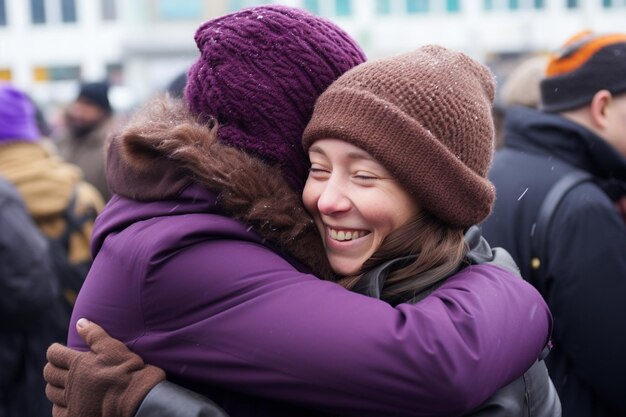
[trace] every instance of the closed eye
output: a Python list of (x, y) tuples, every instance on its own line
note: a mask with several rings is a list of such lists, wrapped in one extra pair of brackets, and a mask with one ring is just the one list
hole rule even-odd
[(314, 165), (309, 168), (309, 174), (310, 178), (316, 179), (318, 180), (327, 179), (330, 175), (330, 171), (327, 169), (317, 166)]
[(378, 177), (368, 175), (358, 174), (356, 175), (355, 175), (352, 177), (360, 181), (369, 182), (373, 181), (378, 179)]

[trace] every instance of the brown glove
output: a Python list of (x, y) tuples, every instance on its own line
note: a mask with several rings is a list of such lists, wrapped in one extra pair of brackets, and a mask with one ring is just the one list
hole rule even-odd
[(44, 369), (44, 377), (47, 382), (46, 395), (53, 404), (53, 417), (132, 417), (149, 391), (166, 377), (164, 371), (154, 366), (145, 364), (139, 356), (132, 352), (120, 341), (111, 337), (99, 326), (82, 318), (77, 324), (77, 330), (90, 347), (89, 352), (79, 352), (56, 343), (49, 347), (47, 353), (48, 362)]

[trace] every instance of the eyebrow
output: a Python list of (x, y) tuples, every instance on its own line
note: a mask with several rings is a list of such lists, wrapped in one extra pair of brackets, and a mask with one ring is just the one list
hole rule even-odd
[[(365, 160), (377, 162), (374, 158), (363, 152), (355, 151), (351, 151), (353, 152), (349, 152), (346, 156), (348, 159), (355, 160)], [(313, 152), (318, 153), (322, 155), (326, 155), (326, 152), (322, 151), (324, 150), (318, 146), (313, 145), (309, 148), (309, 152)]]

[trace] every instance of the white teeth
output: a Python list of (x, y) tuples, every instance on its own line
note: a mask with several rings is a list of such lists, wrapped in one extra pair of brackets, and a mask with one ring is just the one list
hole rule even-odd
[(363, 231), (338, 231), (334, 229), (330, 229), (330, 236), (333, 240), (342, 241), (354, 240), (363, 236), (367, 233)]

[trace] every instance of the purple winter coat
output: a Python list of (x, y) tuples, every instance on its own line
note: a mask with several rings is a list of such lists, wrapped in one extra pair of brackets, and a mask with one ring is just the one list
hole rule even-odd
[(142, 203), (115, 196), (97, 222), (93, 242), (95, 261), (74, 308), (68, 346), (86, 348), (74, 329), (74, 322), (82, 316), (98, 323), (149, 362), (165, 369), (167, 374), (264, 397), (277, 398), (354, 415), (454, 415), (480, 404), (496, 389), (522, 374), (537, 357), (545, 344), (551, 317), (541, 298), (526, 282), (493, 266), (468, 267), (420, 303), (392, 308), (387, 303), (350, 292), (299, 270), (266, 245), (244, 225), (216, 213), (214, 196), (198, 186), (187, 187), (178, 200)]
[[(250, 226), (223, 214), (229, 198), (237, 194), (232, 188), (220, 194), (220, 198), (198, 183), (190, 185), (178, 169), (167, 169), (183, 152), (201, 152), (201, 166), (214, 173), (195, 177), (209, 181), (227, 171), (235, 177), (242, 169), (240, 160), (233, 169), (224, 169), (222, 160), (202, 160), (210, 150), (190, 146), (174, 146), (179, 151), (163, 158), (163, 133), (153, 140), (146, 137), (148, 128), (141, 127), (111, 142), (108, 165), (115, 168), (115, 178), (109, 175), (109, 184), (118, 195), (114, 196), (96, 222), (92, 243), (94, 263), (75, 304), (67, 345), (87, 349), (73, 326), (81, 316), (94, 321), (150, 363), (162, 367), (171, 379), (194, 389), (215, 387), (248, 396), (284, 401), (337, 414), (360, 416), (454, 416), (468, 412), (501, 387), (522, 375), (535, 361), (546, 344), (551, 330), (551, 314), (539, 293), (522, 279), (498, 267), (487, 265), (469, 266), (448, 280), (431, 295), (415, 305), (402, 304), (394, 308), (385, 302), (354, 293), (332, 282), (319, 280), (296, 261), (291, 261)], [(269, 185), (276, 174), (269, 168), (256, 167), (253, 173), (244, 172), (243, 179), (259, 180), (254, 191)], [(286, 196), (269, 188), (268, 192), (277, 205)], [(217, 400), (232, 415), (244, 415), (223, 401)], [(218, 159), (232, 151), (221, 150), (213, 156)], [(275, 207), (256, 207), (271, 214)], [(186, 140), (178, 128), (177, 140)], [(268, 225), (280, 223), (270, 219)]]

